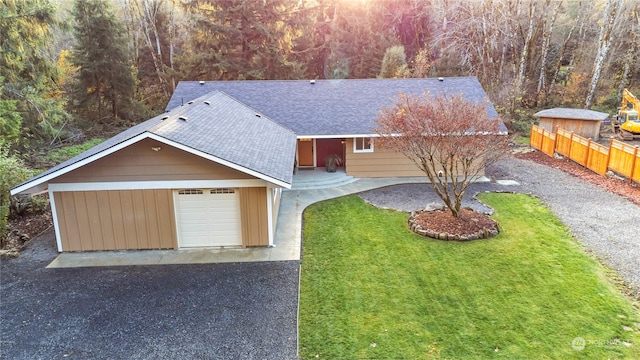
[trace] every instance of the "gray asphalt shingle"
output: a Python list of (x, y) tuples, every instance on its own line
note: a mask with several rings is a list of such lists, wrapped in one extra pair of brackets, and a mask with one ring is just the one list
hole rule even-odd
[(587, 120), (600, 121), (605, 120), (609, 115), (609, 114), (591, 110), (584, 109), (564, 108), (554, 108), (542, 110), (534, 114), (535, 117), (548, 117), (552, 118), (575, 119)]
[[(212, 92), (186, 105), (155, 117), (130, 128), (94, 147), (30, 179), (16, 188), (32, 182), (96, 155), (146, 132), (151, 133), (234, 164), (288, 184), (292, 182), (292, 176), (297, 135), (262, 114), (259, 118), (256, 111), (221, 92)], [(46, 189), (46, 184), (36, 187), (37, 191)], [(182, 116), (188, 117), (189, 121), (178, 120)]]
[[(482, 102), (488, 99), (486, 94), (476, 77), (444, 78), (442, 82), (437, 78), (315, 80), (314, 85), (306, 80), (213, 81), (202, 82), (194, 81), (180, 81), (166, 109), (173, 109), (212, 91), (222, 91), (253, 108), (259, 110), (274, 120), (295, 132), (298, 136), (357, 135), (372, 134), (378, 113), (383, 107), (392, 105), (399, 93), (418, 95), (428, 91), (431, 96), (462, 94), (467, 101)], [(487, 109), (490, 116), (497, 118), (498, 114), (490, 103)]]

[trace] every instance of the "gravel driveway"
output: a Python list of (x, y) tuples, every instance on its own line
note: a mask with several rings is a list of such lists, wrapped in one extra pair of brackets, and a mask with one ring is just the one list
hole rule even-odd
[(0, 264), (0, 335), (0, 358), (15, 359), (295, 359), (297, 342), (296, 318), (297, 312), (298, 261), (193, 265), (138, 266), (97, 268), (44, 269), (56, 255), (54, 233), (50, 232), (38, 239), (16, 259), (3, 259)]
[[(629, 283), (636, 298), (640, 297), (640, 207), (621, 197), (567, 174), (563, 171), (530, 161), (513, 158), (507, 158), (489, 170), (488, 174), (498, 179), (512, 179), (518, 182), (520, 186), (502, 186), (491, 183), (472, 184), (464, 201), (464, 206), (470, 206), (478, 210), (484, 210), (482, 205), (471, 197), (479, 192), (496, 190), (501, 191), (513, 191), (533, 194), (540, 198), (570, 230), (574, 236), (580, 240), (610, 267), (614, 269)], [(367, 201), (379, 206), (407, 211), (423, 208), (426, 204), (439, 200), (426, 184), (401, 185), (364, 192), (360, 195)], [(427, 188), (426, 195), (415, 196), (424, 192)]]

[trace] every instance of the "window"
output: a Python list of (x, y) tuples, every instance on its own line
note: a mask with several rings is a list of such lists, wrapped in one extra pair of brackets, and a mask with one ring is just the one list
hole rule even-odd
[(374, 152), (373, 139), (369, 137), (364, 137), (362, 138), (354, 138), (354, 153), (363, 152)]
[(185, 190), (181, 190), (177, 193), (180, 195), (202, 195), (203, 193), (203, 191), (198, 189), (183, 189)]
[(214, 189), (210, 190), (210, 194), (231, 194), (235, 193), (234, 189), (226, 188), (217, 188), (219, 189)]

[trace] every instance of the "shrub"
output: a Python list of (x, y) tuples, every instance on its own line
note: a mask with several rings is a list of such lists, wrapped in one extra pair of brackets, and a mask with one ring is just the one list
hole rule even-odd
[(14, 155), (10, 155), (8, 149), (0, 145), (0, 241), (3, 243), (6, 236), (7, 220), (12, 203), (12, 199), (10, 193), (10, 189), (31, 177), (34, 173), (34, 171), (26, 166), (22, 161), (22, 160)]

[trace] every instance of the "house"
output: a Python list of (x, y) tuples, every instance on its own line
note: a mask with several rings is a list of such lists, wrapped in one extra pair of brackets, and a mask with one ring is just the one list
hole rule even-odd
[[(272, 246), (282, 190), (291, 187), (294, 167), (305, 168), (324, 167), (326, 155), (337, 154), (344, 159), (347, 174), (356, 177), (390, 177), (425, 176), (416, 166), (401, 154), (376, 146), (375, 122), (380, 108), (393, 105), (397, 94), (461, 94), (470, 101), (485, 102), (486, 95), (475, 76), (443, 79), (370, 79), (355, 80), (180, 82), (167, 107), (167, 112), (137, 125), (12, 189), (11, 195), (49, 193), (59, 251), (125, 250), (130, 249), (173, 249), (216, 246), (231, 247)], [(498, 121), (496, 110), (489, 104), (486, 111)]]
[(596, 111), (583, 109), (565, 108), (555, 108), (543, 110), (533, 115), (538, 118), (540, 126), (550, 132), (555, 133), (558, 127), (568, 131), (572, 131), (576, 134), (583, 137), (598, 140), (602, 121), (608, 118), (608, 114)]
[[(379, 111), (384, 107), (393, 105), (399, 93), (419, 95), (428, 92), (434, 96), (441, 94), (462, 94), (467, 101), (484, 102), (488, 97), (476, 77), (459, 77), (452, 78), (377, 79), (317, 80), (307, 81), (183, 81), (179, 83), (167, 106), (167, 110), (186, 105), (189, 100), (213, 91), (222, 91), (254, 109), (258, 109), (266, 115), (293, 131), (297, 136), (296, 165), (303, 168), (324, 167), (326, 155), (337, 154), (344, 160), (346, 174), (358, 178), (377, 177), (404, 177), (425, 175), (410, 160), (399, 153), (376, 146), (374, 129)], [(489, 103), (487, 110), (490, 116), (498, 118), (495, 108)], [(506, 128), (502, 124), (502, 129), (506, 134)]]

